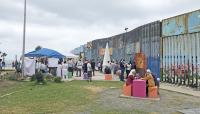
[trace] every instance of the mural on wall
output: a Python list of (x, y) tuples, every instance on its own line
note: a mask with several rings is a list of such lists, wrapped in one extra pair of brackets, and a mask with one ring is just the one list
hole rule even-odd
[[(105, 54), (105, 48), (100, 48), (99, 51), (99, 55), (102, 56)], [(111, 56), (113, 52), (113, 48), (109, 48), (109, 52)]]
[(169, 36), (182, 34), (187, 33), (186, 19), (187, 17), (186, 15), (183, 15), (179, 16), (163, 20), (162, 23), (162, 35), (165, 36)]
[(162, 35), (163, 37), (177, 35), (190, 33), (199, 32), (200, 30), (200, 10), (196, 10), (198, 11), (195, 11), (181, 15), (166, 19), (165, 18), (162, 22)]
[(167, 37), (163, 38), (163, 57), (162, 61), (163, 65), (163, 80), (170, 83), (176, 83), (189, 85), (195, 87), (196, 87), (198, 82), (199, 82), (200, 72), (200, 54), (198, 50), (199, 50), (200, 46), (200, 42), (199, 35), (200, 37), (200, 32), (196, 32), (198, 33), (187, 34), (175, 36)]
[(126, 47), (126, 54), (130, 54), (139, 53), (140, 51), (140, 43), (138, 42), (134, 42), (136, 43), (127, 44)]
[(192, 12), (188, 14), (188, 32), (191, 33), (200, 31), (200, 10), (197, 11), (193, 12)]

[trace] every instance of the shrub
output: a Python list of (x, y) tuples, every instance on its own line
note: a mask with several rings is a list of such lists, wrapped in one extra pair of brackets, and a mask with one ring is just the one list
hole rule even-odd
[(35, 81), (36, 79), (36, 75), (32, 75), (30, 79), (30, 81)]
[(54, 77), (50, 75), (46, 75), (48, 76), (45, 76), (46, 81), (53, 81)]
[(40, 84), (45, 84), (44, 75), (40, 72), (39, 72), (35, 74), (37, 83)]
[(13, 75), (8, 75), (7, 79), (12, 81), (16, 81), (17, 80), (16, 75), (12, 74)]
[(63, 82), (62, 81), (61, 77), (55, 77), (54, 80), (54, 82), (59, 83)]

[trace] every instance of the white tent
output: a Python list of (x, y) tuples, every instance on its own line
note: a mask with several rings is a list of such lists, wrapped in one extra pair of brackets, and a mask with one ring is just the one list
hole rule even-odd
[(107, 42), (106, 47), (103, 61), (103, 72), (106, 66), (110, 66), (110, 63), (109, 65), (108, 61), (111, 62), (109, 48), (108, 44)]
[(78, 56), (71, 53), (64, 54), (66, 55), (66, 58), (78, 58)]

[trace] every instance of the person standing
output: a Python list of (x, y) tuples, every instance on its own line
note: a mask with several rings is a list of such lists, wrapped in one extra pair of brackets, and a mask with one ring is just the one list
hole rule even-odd
[(73, 76), (73, 64), (72, 60), (69, 60), (68, 63), (68, 72), (72, 74), (69, 74)]
[[(81, 77), (81, 71), (83, 64), (81, 60), (78, 61), (76, 67), (77, 65), (77, 76)], [(78, 74), (78, 72), (79, 72), (79, 73)]]
[(92, 67), (90, 61), (88, 61), (87, 66), (87, 68), (88, 80), (90, 83), (92, 80)]
[(22, 71), (21, 66), (20, 60), (19, 62), (17, 61), (16, 60), (15, 66), (16, 72), (16, 76), (17, 80), (20, 80)]
[(98, 65), (98, 69), (100, 72), (101, 63), (99, 60)]
[(103, 72), (103, 61), (101, 61), (100, 67), (100, 71)]
[(136, 69), (136, 65), (135, 60), (131, 66), (131, 69)]
[(47, 66), (46, 66), (44, 61), (42, 61), (40, 67), (40, 71), (43, 73), (47, 73)]
[(127, 65), (126, 63), (126, 75), (127, 73), (126, 79), (127, 79), (129, 74), (131, 70), (131, 63), (130, 61)]
[(94, 77), (95, 75), (95, 63), (94, 58), (91, 63), (92, 71)]
[(57, 71), (57, 76), (62, 78), (63, 74), (62, 76), (62, 65), (61, 61), (58, 62)]
[(5, 61), (2, 61), (2, 67), (4, 70), (6, 66), (5, 65)]
[(2, 59), (0, 59), (0, 73), (2, 70)]
[(114, 77), (114, 73), (115, 65), (114, 61), (111, 61), (111, 72), (113, 79)]
[(12, 68), (16, 67), (15, 66), (14, 60), (12, 63)]
[(124, 76), (125, 66), (123, 58), (120, 62), (120, 68), (121, 72), (120, 77), (120, 81), (124, 81)]
[(68, 77), (67, 78), (68, 69), (68, 65), (65, 60), (64, 63), (62, 65), (62, 71), (63, 79), (67, 79)]
[(88, 61), (86, 60), (83, 65), (83, 73), (87, 73), (87, 65)]

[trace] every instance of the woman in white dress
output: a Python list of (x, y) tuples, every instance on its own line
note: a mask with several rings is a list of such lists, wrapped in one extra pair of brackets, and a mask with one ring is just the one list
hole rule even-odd
[(61, 77), (62, 79), (62, 65), (60, 61), (58, 63), (57, 69), (57, 73), (56, 73), (58, 77)]
[(67, 76), (68, 72), (68, 65), (65, 60), (64, 63), (62, 65), (62, 72), (63, 80), (69, 79), (68, 78), (68, 74)]

